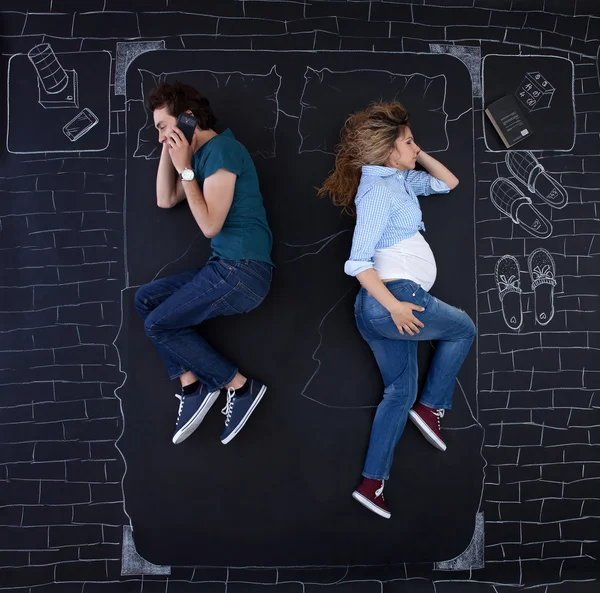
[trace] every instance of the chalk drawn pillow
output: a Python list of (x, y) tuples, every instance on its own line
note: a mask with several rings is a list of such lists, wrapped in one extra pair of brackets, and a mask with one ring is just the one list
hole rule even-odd
[[(230, 128), (236, 137), (248, 150), (254, 156), (261, 156), (267, 158), (275, 156), (275, 132), (278, 120), (278, 92), (282, 81), (274, 66), (265, 74), (249, 74), (238, 72), (214, 72), (207, 70), (198, 70), (157, 74), (144, 70), (140, 70), (144, 107), (147, 95), (153, 87), (162, 82), (172, 83), (176, 81), (184, 82), (192, 86), (208, 99), (217, 119), (217, 132)], [(157, 133), (155, 129), (152, 114), (146, 109), (146, 123), (139, 129), (137, 146), (133, 156), (148, 159), (159, 158), (160, 152)]]
[(307, 67), (305, 74), (305, 83), (301, 99), (301, 112), (299, 124), (300, 152), (318, 151), (333, 154), (335, 145), (339, 142), (341, 129), (347, 116), (366, 107), (374, 101), (400, 101), (411, 114), (411, 129), (417, 142), (425, 151), (436, 151), (447, 150), (449, 143), (446, 130), (447, 115), (444, 110), (446, 90), (446, 78), (442, 75), (428, 77), (421, 74), (402, 75), (384, 71), (366, 71), (362, 70), (338, 72), (327, 69), (317, 70)]
[(142, 157), (147, 159), (160, 157), (160, 146), (158, 142), (158, 135), (155, 128), (152, 115), (146, 107), (146, 98), (151, 89), (164, 81), (164, 75), (158, 75), (146, 70), (140, 70), (142, 95), (146, 117), (145, 124), (139, 129), (137, 145), (133, 155), (135, 157)]

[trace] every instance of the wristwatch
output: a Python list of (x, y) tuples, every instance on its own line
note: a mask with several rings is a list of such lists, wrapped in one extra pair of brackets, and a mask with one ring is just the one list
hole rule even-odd
[(194, 179), (195, 178), (195, 174), (194, 170), (186, 167), (187, 168), (184, 168), (180, 174), (180, 179), (183, 181), (190, 181)]

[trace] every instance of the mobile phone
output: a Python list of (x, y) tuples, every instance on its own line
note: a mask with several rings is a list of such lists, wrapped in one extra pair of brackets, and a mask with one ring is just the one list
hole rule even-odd
[(81, 112), (66, 124), (63, 128), (63, 132), (72, 143), (77, 140), (88, 132), (93, 127), (97, 124), (99, 120), (93, 112), (87, 108), (84, 108)]
[(189, 144), (191, 144), (193, 136), (197, 123), (196, 117), (184, 112), (178, 116), (176, 124), (178, 128), (182, 131)]

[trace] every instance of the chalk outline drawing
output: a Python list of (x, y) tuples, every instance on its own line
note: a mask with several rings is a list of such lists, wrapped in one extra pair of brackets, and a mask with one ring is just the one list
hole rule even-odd
[(418, 76), (429, 82), (428, 86), (438, 79), (443, 79), (444, 83), (443, 97), (441, 103), (441, 108), (434, 111), (444, 114), (444, 134), (447, 144), (443, 147), (428, 150), (429, 153), (440, 152), (446, 151), (449, 147), (449, 140), (447, 130), (448, 121), (455, 121), (448, 119), (448, 115), (445, 110), (447, 90), (447, 77), (443, 74), (439, 74), (435, 76), (427, 76), (420, 73), (403, 74), (389, 71), (376, 69), (372, 70), (361, 69), (351, 70), (332, 70), (326, 67), (319, 69), (312, 68), (311, 66), (306, 66), (304, 77), (305, 83), (299, 100), (301, 107), (300, 115), (298, 119), (298, 134), (300, 137), (300, 144), (298, 149), (298, 153), (309, 152), (320, 152), (326, 154), (334, 154), (334, 152), (329, 151), (318, 148), (303, 148), (305, 138), (302, 133), (301, 127), (305, 111), (316, 109), (316, 107), (304, 102), (304, 98), (306, 90), (311, 80), (309, 80), (309, 73), (314, 74), (322, 85), (325, 72), (333, 75), (354, 74), (362, 72), (385, 74), (392, 77), (402, 78), (406, 79), (402, 89), (399, 88), (393, 100), (410, 82), (413, 77)]
[[(504, 177), (499, 177), (491, 184), (489, 192), (491, 200), (495, 207), (503, 214), (512, 220), (515, 225), (518, 225), (533, 236), (540, 238), (549, 238), (554, 230), (551, 224), (535, 207), (530, 197), (523, 194), (519, 188), (511, 181)], [(523, 206), (527, 206), (539, 220), (540, 224), (546, 226), (546, 231), (541, 232), (527, 224), (524, 224), (518, 217), (518, 212)]]
[[(340, 572), (343, 572), (340, 579), (334, 582), (342, 582), (340, 581), (349, 582), (373, 582), (374, 584), (378, 584), (383, 588), (382, 582), (374, 579), (370, 581), (364, 580), (355, 580), (357, 579), (345, 580), (345, 579), (349, 571), (349, 567), (342, 566), (338, 568), (340, 568)], [(299, 581), (286, 580), (285, 577), (280, 579), (280, 575), (281, 571), (279, 569), (275, 569), (274, 572), (277, 577), (275, 581), (277, 583), (292, 582), (299, 583)], [(234, 579), (230, 579), (230, 572), (227, 568), (227, 578), (226, 583), (232, 582), (230, 583), (241, 582)], [(459, 579), (455, 582), (471, 582), (471, 579)], [(495, 584), (501, 586), (505, 586), (507, 582), (503, 581)], [(576, 500), (574, 499), (570, 499), (566, 497), (562, 497), (566, 500)], [(123, 495), (123, 509), (124, 505), (125, 499)], [(495, 546), (499, 546), (503, 544), (495, 544)], [(572, 582), (570, 579), (565, 582)], [(325, 583), (328, 584), (336, 584), (333, 582), (331, 583)], [(595, 579), (585, 579), (590, 581)], [(322, 584), (322, 580), (321, 582), (314, 584)], [(491, 151), (494, 152), (503, 152), (501, 151)], [(315, 568), (321, 568), (320, 566)], [(261, 51), (259, 50), (253, 50), (256, 51)], [(380, 53), (385, 53), (383, 52), (377, 52)], [(352, 53), (348, 51), (347, 53)], [(119, 350), (115, 347), (117, 351)], [(124, 416), (122, 420), (124, 421)], [(125, 461), (124, 456), (123, 459)], [(195, 576), (195, 569), (194, 574)], [(406, 564), (403, 565), (406, 566)], [(194, 50), (197, 51), (199, 50)], [(65, 151), (60, 151), (63, 152)], [(79, 152), (81, 151), (76, 151)], [(121, 413), (122, 415), (122, 410)], [(486, 445), (489, 446), (491, 445)], [(561, 569), (562, 571), (562, 566)], [(408, 575), (407, 578), (408, 580)], [(192, 579), (193, 581), (193, 576)]]
[[(100, 148), (88, 149), (90, 148), (78, 148), (58, 150), (42, 150), (20, 151), (11, 150), (9, 143), (11, 127), (10, 113), (11, 109), (10, 102), (10, 92), (7, 92), (7, 114), (6, 147), (7, 151), (11, 154), (49, 154), (64, 153), (101, 152), (107, 149), (110, 144), (111, 132), (111, 120), (110, 115), (107, 120), (107, 136), (106, 145)], [(110, 52), (106, 50), (100, 50), (96, 51), (68, 52), (59, 52), (59, 55), (106, 54), (108, 57), (108, 77), (106, 87), (107, 96), (108, 114), (110, 114), (111, 108), (111, 91), (112, 57)], [(20, 53), (18, 54), (13, 54), (9, 59), (7, 71), (7, 88), (10, 88), (11, 67), (13, 59), (20, 57), (27, 57), (27, 54)]]
[[(83, 136), (97, 124), (99, 120), (95, 114), (88, 108), (85, 108), (62, 128), (64, 134), (70, 141), (74, 142)], [(71, 134), (70, 126), (76, 122), (85, 118), (87, 124), (79, 129), (75, 134)]]
[(477, 46), (471, 46), (451, 45), (434, 43), (430, 43), (429, 47), (432, 53), (445, 54), (451, 55), (463, 62), (469, 71), (472, 83), (472, 93), (473, 97), (481, 98), (482, 94), (481, 61), (481, 48)]
[[(571, 66), (571, 87), (572, 107), (572, 120), (573, 138), (571, 146), (565, 149), (547, 148), (537, 148), (533, 150), (551, 150), (557, 152), (571, 152), (575, 146), (576, 138), (576, 122), (575, 99), (575, 65), (573, 61), (567, 58), (560, 56), (556, 56), (529, 54), (520, 54), (516, 55), (508, 54), (486, 54), (482, 61), (482, 96), (485, 96), (485, 68), (487, 58), (494, 57), (510, 57), (515, 59), (526, 58), (543, 58), (555, 60), (563, 60), (569, 62)], [(485, 110), (482, 108), (481, 113), (483, 134), (483, 138), (487, 152), (497, 153), (506, 152), (507, 148), (501, 148), (496, 150), (491, 148), (487, 142), (486, 125), (486, 119)]]
[[(505, 159), (505, 162), (509, 170), (514, 177), (526, 185), (529, 191), (535, 194), (551, 207), (559, 209), (563, 208), (568, 202), (568, 194), (564, 187), (546, 173), (545, 169), (531, 151), (517, 151), (507, 151)], [(546, 195), (542, 194), (536, 186), (536, 182), (541, 176), (553, 186), (557, 193), (561, 197), (561, 201), (553, 201)]]
[[(527, 72), (519, 87), (514, 94), (517, 99), (529, 112), (550, 108), (555, 89), (545, 77), (540, 72), (534, 71), (536, 72)], [(542, 107), (538, 105), (536, 99), (531, 99), (535, 102), (530, 106), (530, 101), (522, 98), (519, 93), (519, 89), (523, 89), (524, 92), (529, 93), (531, 92), (525, 87), (529, 86), (534, 87), (536, 82), (529, 82), (528, 78), (536, 79), (536, 75), (543, 79), (541, 86), (548, 85), (546, 92), (539, 93), (541, 97), (547, 94), (551, 95), (548, 101), (548, 104)]]
[[(34, 68), (37, 76), (38, 90), (38, 103), (45, 109), (78, 108), (78, 78), (76, 70), (64, 70), (53, 49), (49, 43), (41, 43), (30, 49), (27, 56)], [(44, 73), (47, 68), (54, 68), (52, 72)], [(45, 83), (49, 80), (53, 82), (49, 88)]]
[(127, 71), (131, 63), (141, 54), (152, 51), (165, 50), (165, 40), (158, 41), (143, 41), (117, 42), (115, 73), (115, 95), (126, 95), (126, 79)]
[[(244, 77), (255, 77), (266, 78), (274, 74), (278, 80), (277, 87), (273, 95), (264, 98), (268, 101), (273, 101), (275, 104), (274, 112), (275, 116), (275, 120), (272, 127), (266, 127), (272, 136), (272, 150), (264, 154), (260, 151), (259, 155), (268, 158), (276, 156), (276, 133), (280, 115), (278, 94), (281, 88), (282, 78), (277, 71), (276, 65), (273, 65), (267, 73), (250, 73), (238, 71), (219, 72), (207, 69), (201, 69), (178, 71), (156, 73), (152, 71), (138, 68), (138, 73), (147, 72), (158, 81), (164, 81), (168, 76), (177, 75), (186, 75), (196, 73), (204, 73), (211, 74), (218, 83), (217, 75), (230, 75), (225, 82), (226, 86), (230, 77), (235, 74)], [(150, 127), (154, 127), (150, 120), (151, 116), (144, 104), (144, 109), (146, 116), (146, 120), (142, 126), (138, 129), (136, 145), (133, 158), (142, 158), (148, 160), (154, 160), (160, 158), (160, 151), (157, 142), (157, 148), (148, 155), (136, 155), (135, 152), (139, 151), (142, 144), (141, 135)], [(139, 102), (145, 103), (144, 90), (142, 85), (142, 99), (128, 99), (126, 103)]]
[(138, 575), (171, 575), (171, 567), (169, 566), (152, 564), (137, 553), (133, 536), (133, 531), (131, 525), (123, 525), (123, 534), (121, 560), (121, 576)]
[(459, 555), (452, 559), (445, 561), (435, 562), (435, 569), (446, 571), (468, 570), (481, 569), (485, 568), (485, 561), (484, 557), (485, 551), (485, 524), (483, 511), (476, 513), (475, 521), (475, 525), (472, 539), (468, 547)]
[[(496, 286), (498, 291), (498, 295), (502, 308), (502, 313), (504, 321), (509, 329), (518, 332), (522, 328), (523, 322), (522, 302), (521, 299), (522, 290), (520, 286), (520, 267), (517, 259), (511, 255), (503, 255), (496, 263), (494, 273)], [(515, 313), (506, 311), (508, 308), (504, 301), (506, 295), (516, 293), (518, 296), (518, 309)]]
[[(118, 332), (112, 344), (117, 352), (119, 363), (119, 370), (124, 376), (123, 381), (114, 389), (114, 393), (119, 403), (122, 420), (122, 428), (121, 433), (115, 442), (115, 447), (119, 452), (123, 461), (125, 468), (121, 481), (122, 499), (123, 510), (129, 521), (130, 526), (132, 527), (132, 520), (126, 510), (126, 499), (124, 491), (124, 483), (127, 472), (127, 462), (124, 454), (118, 445), (125, 431), (125, 418), (123, 410), (121, 397), (118, 395), (118, 391), (124, 387), (128, 377), (127, 373), (123, 368), (119, 348), (117, 344), (120, 335), (123, 328), (124, 316), (123, 298), (128, 289), (139, 287), (130, 285), (127, 254), (127, 234), (124, 232), (124, 258), (125, 286), (121, 292), (121, 319)], [(291, 567), (271, 566), (256, 566), (248, 567), (244, 566), (236, 567), (226, 567), (227, 575), (231, 570), (248, 568), (275, 569), (277, 576), (277, 582), (299, 582), (297, 581), (288, 581), (279, 579), (280, 571), (287, 568), (298, 569), (320, 569), (329, 570), (333, 568), (345, 569), (345, 574), (339, 579), (331, 583), (323, 583), (315, 581), (314, 584), (336, 584), (342, 582), (369, 582), (368, 580), (362, 579), (354, 579), (350, 581), (344, 581), (350, 567), (346, 565), (296, 565)], [(457, 384), (461, 391), (473, 420), (472, 425), (456, 428), (445, 428), (445, 430), (464, 430), (476, 425), (484, 432), (486, 431), (476, 418), (475, 414), (458, 379)], [(478, 508), (481, 509), (484, 494), (485, 476), (485, 469), (488, 464), (483, 452), (485, 445), (485, 438), (481, 438), (480, 455), (483, 460), (483, 467), (481, 485)], [(477, 355), (479, 350), (478, 345), (479, 334), (475, 337), (475, 401), (478, 402), (479, 392), (479, 375)], [(306, 247), (327, 241), (328, 242), (315, 252), (305, 253), (299, 257), (318, 254), (325, 245), (334, 238), (342, 232), (340, 232), (320, 240), (314, 243), (301, 245)], [(471, 106), (455, 118), (446, 121), (457, 121), (465, 115), (471, 112), (471, 117), (474, 117), (473, 105), (471, 100)], [(123, 221), (126, 229), (127, 207), (127, 190), (125, 187), (125, 198), (123, 214)], [(476, 242), (475, 213), (475, 203), (473, 203), (473, 241)], [(305, 53), (313, 53), (306, 50), (281, 50), (285, 53), (295, 53), (301, 55)], [(196, 53), (211, 52), (216, 50), (195, 50), (176, 50), (192, 53)], [(144, 99), (126, 99), (126, 103), (142, 103)], [(475, 127), (471, 121), (472, 137), (473, 146), (475, 146)], [(251, 50), (255, 53), (274, 53), (273, 50)], [(125, 122), (126, 134), (128, 129), (128, 118), (129, 110), (125, 109), (126, 124)], [(405, 52), (411, 55), (432, 55), (424, 52)], [(477, 287), (477, 261), (476, 259), (474, 264), (475, 272), (475, 284)], [(334, 53), (339, 54), (339, 50), (324, 50), (324, 54)], [(476, 297), (475, 302), (475, 316), (478, 317), (478, 303)], [(353, 51), (341, 52), (345, 54), (360, 53), (365, 53), (364, 51)], [(390, 54), (395, 55), (397, 52), (377, 52), (381, 54)], [(473, 183), (476, 184), (475, 171), (473, 167)], [(320, 342), (313, 354), (313, 359), (320, 346)], [(227, 53), (239, 50), (220, 50)], [(245, 582), (243, 581), (233, 581), (228, 578), (226, 582)], [(125, 169), (125, 179), (127, 179), (127, 163)], [(161, 270), (172, 263), (174, 262), (168, 262)], [(318, 325), (321, 326), (325, 318), (325, 316)], [(408, 563), (401, 563), (402, 566), (406, 567)], [(278, 109), (277, 112), (280, 111), (286, 115), (284, 111)], [(326, 313), (326, 316), (330, 314), (331, 310)], [(303, 584), (310, 584), (306, 580)], [(432, 567), (435, 567), (435, 563), (432, 563)], [(307, 383), (303, 390), (307, 388)], [(294, 258), (293, 261), (300, 258)]]
[(302, 258), (320, 253), (328, 244), (342, 234), (352, 232), (352, 229), (344, 229), (317, 241), (305, 244), (293, 244), (285, 242), (282, 243), (288, 247), (297, 248), (313, 247), (317, 245), (322, 244), (316, 251), (308, 251), (292, 258), (284, 260), (284, 263), (290, 263)]
[[(531, 253), (528, 258), (528, 268), (531, 280), (531, 287), (534, 293), (535, 321), (541, 325), (546, 325), (551, 321), (554, 316), (555, 311), (554, 306), (554, 288), (557, 284), (556, 279), (556, 267), (555, 262), (551, 254), (546, 249), (538, 248)], [(537, 288), (544, 285), (549, 285), (550, 289), (548, 294), (542, 294)], [(541, 303), (542, 300), (549, 300), (545, 305)]]

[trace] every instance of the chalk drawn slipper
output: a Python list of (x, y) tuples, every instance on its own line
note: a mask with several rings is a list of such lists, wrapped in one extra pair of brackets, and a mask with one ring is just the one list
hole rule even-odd
[(498, 210), (510, 218), (514, 223), (519, 225), (524, 229), (534, 236), (541, 238), (548, 238), (552, 233), (552, 225), (533, 205), (531, 199), (523, 194), (519, 188), (513, 183), (505, 178), (500, 177), (493, 182), (490, 188), (490, 196), (492, 201)]
[(512, 175), (527, 185), (530, 192), (534, 193), (550, 206), (554, 208), (562, 208), (568, 203), (568, 193), (564, 187), (546, 173), (544, 168), (530, 151), (511, 151), (506, 153), (505, 161), (508, 168)]
[(519, 264), (516, 258), (510, 255), (505, 255), (498, 260), (495, 267), (495, 280), (502, 309), (503, 317), (506, 324), (512, 331), (517, 331), (522, 327), (523, 321), (521, 298), (522, 291), (520, 287), (520, 269)]
[(531, 287), (534, 292), (535, 302), (535, 317), (537, 322), (541, 325), (546, 325), (550, 322), (554, 315), (554, 305), (553, 301), (556, 273), (554, 260), (548, 251), (542, 248), (538, 248), (531, 253), (528, 259), (528, 267), (531, 280)]

